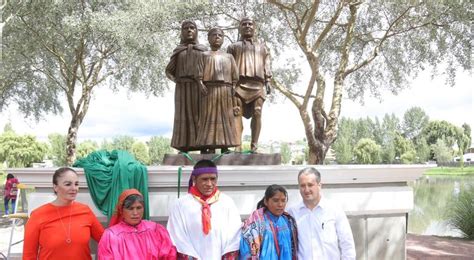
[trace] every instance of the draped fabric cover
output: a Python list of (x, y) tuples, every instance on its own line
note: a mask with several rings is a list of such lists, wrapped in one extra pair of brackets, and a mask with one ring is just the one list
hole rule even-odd
[(86, 157), (76, 161), (73, 166), (83, 168), (85, 173), (88, 187), (93, 201), (96, 206), (103, 214), (107, 216), (109, 221), (114, 212), (119, 197), (123, 190), (134, 188), (140, 191), (143, 196), (145, 204), (144, 219), (149, 219), (148, 190), (148, 177), (147, 168), (126, 151), (122, 150), (114, 150), (110, 152), (103, 150), (91, 153)]

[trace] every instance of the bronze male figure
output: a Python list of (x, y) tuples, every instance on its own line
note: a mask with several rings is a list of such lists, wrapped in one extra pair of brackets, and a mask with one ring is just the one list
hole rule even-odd
[(253, 20), (249, 18), (244, 18), (240, 21), (239, 30), (241, 37), (238, 41), (232, 44), (228, 47), (228, 53), (232, 54), (236, 61), (239, 72), (239, 81), (235, 89), (235, 95), (237, 103), (235, 110), (237, 116), (236, 121), (239, 140), (241, 140), (243, 131), (242, 116), (248, 119), (251, 118), (251, 147), (252, 151), (256, 152), (262, 123), (261, 117), (263, 104), (266, 98), (266, 94), (270, 94), (271, 88), (270, 82), (272, 76), (270, 68), (270, 56), (264, 44), (254, 39), (255, 28), (255, 24)]

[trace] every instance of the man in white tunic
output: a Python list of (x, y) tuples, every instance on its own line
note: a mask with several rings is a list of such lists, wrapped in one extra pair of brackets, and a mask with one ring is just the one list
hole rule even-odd
[(218, 190), (217, 185), (217, 167), (211, 160), (202, 160), (197, 162), (190, 177), (188, 194), (177, 200), (170, 212), (167, 228), (170, 234), (172, 240), (178, 251), (178, 259), (197, 259), (204, 260), (237, 259), (240, 240), (240, 232), (241, 222), (240, 215), (232, 199)]
[(314, 167), (309, 167), (300, 171), (298, 177), (298, 182), (300, 191), (303, 201), (287, 211), (296, 219), (298, 230), (298, 259), (313, 260), (320, 260), (355, 259), (356, 255), (354, 241), (350, 225), (346, 216), (343, 210), (332, 202), (323, 197), (321, 193), (321, 175)]

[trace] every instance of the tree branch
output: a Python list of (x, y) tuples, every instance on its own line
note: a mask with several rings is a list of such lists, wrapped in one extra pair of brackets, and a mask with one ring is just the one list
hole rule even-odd
[(358, 70), (367, 65), (371, 62), (377, 57), (379, 50), (384, 42), (390, 37), (391, 37), (397, 34), (394, 34), (396, 33), (390, 34), (389, 33), (402, 19), (409, 11), (409, 10), (413, 8), (413, 6), (409, 6), (404, 12), (393, 21), (392, 21), (377, 45), (376, 45), (372, 51), (371, 55), (368, 56), (365, 60), (358, 64), (355, 64), (347, 69), (342, 75), (344, 78), (348, 75)]
[(274, 78), (272, 76), (272, 85), (276, 88), (283, 94), (299, 109), (301, 108), (301, 104), (291, 92), (279, 82)]
[(318, 37), (312, 48), (313, 52), (314, 51), (318, 50), (322, 42), (326, 37), (329, 32), (337, 20), (344, 6), (344, 4), (345, 0), (340, 0), (337, 7), (336, 12), (330, 20), (330, 21), (325, 27)]

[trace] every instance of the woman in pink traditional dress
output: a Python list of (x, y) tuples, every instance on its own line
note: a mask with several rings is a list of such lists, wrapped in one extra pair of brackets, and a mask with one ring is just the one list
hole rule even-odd
[(142, 219), (144, 210), (144, 202), (143, 197), (139, 191), (135, 189), (130, 189), (122, 192), (116, 207), (116, 212), (110, 221), (109, 228), (106, 229), (99, 243), (98, 255), (100, 260), (112, 259), (116, 260), (123, 259), (134, 259), (153, 260), (158, 259), (163, 260), (176, 259), (176, 249), (173, 245), (166, 229), (160, 225), (154, 222)]

